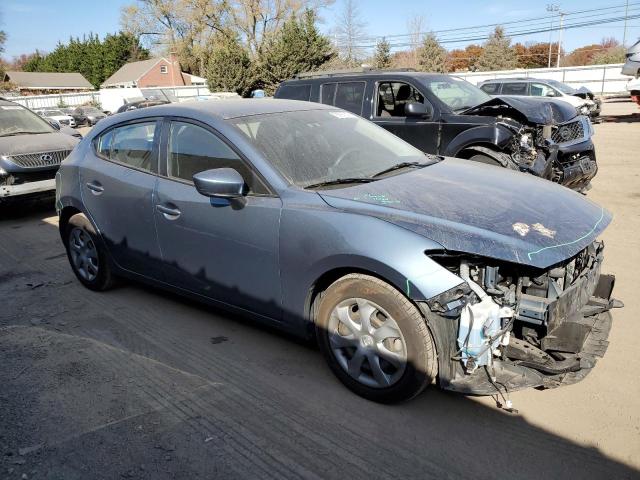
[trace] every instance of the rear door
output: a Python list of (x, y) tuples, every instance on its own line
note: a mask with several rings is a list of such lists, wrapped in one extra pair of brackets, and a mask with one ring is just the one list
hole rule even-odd
[(373, 101), (374, 108), (370, 120), (388, 130), (424, 152), (436, 154), (438, 149), (438, 142), (439, 122), (435, 119), (436, 113), (428, 119), (409, 117), (405, 116), (405, 105), (411, 103), (430, 104), (420, 90), (410, 83), (404, 81), (388, 80), (376, 82), (374, 90)]
[(84, 204), (106, 243), (112, 259), (122, 268), (135, 273), (153, 278), (161, 278), (161, 258), (156, 236), (153, 212), (153, 197), (157, 179), (156, 173), (159, 136), (159, 122), (155, 119), (143, 119), (110, 128), (94, 139), (89, 153), (90, 161), (84, 162), (80, 170), (81, 191)]
[[(166, 280), (172, 285), (274, 319), (281, 318), (281, 297), (278, 255), (278, 237), (280, 213), (282, 204), (280, 198), (270, 192), (263, 180), (239, 154), (215, 132), (207, 126), (180, 119), (166, 121), (162, 152), (162, 164), (155, 202), (155, 214), (159, 242), (163, 257)], [(192, 179), (194, 174), (207, 170), (226, 167), (234, 168), (244, 177), (249, 193), (243, 198), (229, 200), (205, 197), (196, 191)]]

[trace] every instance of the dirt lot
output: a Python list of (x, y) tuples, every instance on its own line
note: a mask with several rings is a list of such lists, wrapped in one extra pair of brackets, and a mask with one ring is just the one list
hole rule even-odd
[(605, 103), (606, 122), (595, 126), (600, 170), (588, 197), (612, 210), (615, 220), (606, 233), (605, 271), (617, 274), (616, 296), (626, 302), (626, 309), (615, 311), (610, 350), (584, 382), (557, 390), (520, 392), (512, 395), (517, 416), (498, 410), (489, 399), (472, 399), (431, 389), (407, 405), (379, 406), (352, 395), (333, 377), (315, 348), (283, 335), (177, 297), (136, 285), (126, 285), (101, 295), (83, 289), (71, 274), (58, 236), (54, 211), (42, 205), (0, 220), (0, 448), (0, 478), (341, 478), (639, 478), (640, 470), (640, 358), (635, 354), (639, 344), (640, 295), (635, 291), (640, 260), (640, 118), (637, 106), (627, 101)]

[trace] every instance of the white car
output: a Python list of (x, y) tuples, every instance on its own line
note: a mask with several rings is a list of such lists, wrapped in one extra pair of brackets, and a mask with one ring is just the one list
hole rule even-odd
[(628, 81), (626, 87), (627, 91), (629, 91), (632, 100), (640, 105), (640, 76), (639, 78), (635, 78)]
[(64, 113), (60, 110), (56, 109), (50, 109), (46, 110), (38, 111), (38, 114), (47, 119), (51, 119), (55, 120), (62, 126), (76, 127), (76, 123), (73, 117)]
[(622, 74), (632, 76), (637, 78), (640, 77), (640, 40), (627, 50), (625, 57), (626, 57), (626, 61), (622, 69)]
[(577, 90), (566, 84), (556, 80), (525, 77), (527, 78), (503, 78), (487, 80), (477, 85), (485, 92), (493, 96), (533, 96), (550, 97), (570, 103), (576, 110), (579, 114), (594, 117), (598, 116), (600, 112), (600, 102), (590, 98), (594, 96), (586, 89), (581, 89)]

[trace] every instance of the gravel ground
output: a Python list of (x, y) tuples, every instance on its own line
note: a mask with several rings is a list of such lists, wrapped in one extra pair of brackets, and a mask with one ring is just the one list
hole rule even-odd
[(129, 283), (107, 293), (94, 293), (82, 288), (71, 273), (58, 236), (54, 212), (45, 204), (0, 219), (0, 410), (0, 478), (151, 478), (501, 478), (638, 478), (640, 466), (640, 360), (633, 354), (638, 346), (640, 298), (634, 290), (640, 259), (640, 166), (635, 161), (640, 150), (640, 112), (629, 101), (604, 104), (605, 122), (595, 126), (600, 170), (588, 197), (608, 207), (616, 217), (604, 237), (607, 245), (604, 270), (617, 275), (616, 296), (626, 302), (626, 309), (615, 311), (610, 350), (584, 382), (555, 390), (519, 392), (511, 395), (519, 415), (498, 411), (489, 399), (468, 398), (431, 389), (409, 403), (393, 406), (377, 405), (350, 394), (329, 372), (314, 346), (169, 294)]

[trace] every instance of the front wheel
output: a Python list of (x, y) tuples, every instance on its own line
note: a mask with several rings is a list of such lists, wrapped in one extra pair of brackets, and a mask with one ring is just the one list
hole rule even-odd
[(380, 279), (363, 274), (350, 274), (336, 281), (324, 293), (320, 301), (316, 322), (316, 332), (320, 348), (333, 373), (350, 389), (359, 395), (376, 402), (389, 403), (407, 400), (417, 395), (432, 382), (437, 373), (437, 360), (434, 343), (424, 319), (416, 307), (394, 288)]

